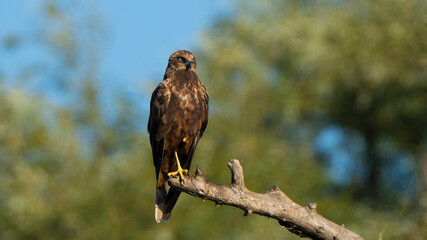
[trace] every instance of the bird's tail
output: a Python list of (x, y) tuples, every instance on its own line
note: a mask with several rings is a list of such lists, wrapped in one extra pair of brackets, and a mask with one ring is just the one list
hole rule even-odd
[(156, 191), (155, 212), (155, 219), (157, 223), (159, 223), (163, 221), (166, 222), (168, 221), (171, 215), (171, 212), (181, 192), (177, 190), (172, 188), (166, 183), (161, 187), (157, 187)]

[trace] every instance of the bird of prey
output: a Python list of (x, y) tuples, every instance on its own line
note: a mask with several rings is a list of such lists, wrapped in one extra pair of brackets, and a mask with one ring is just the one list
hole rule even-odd
[(150, 114), (148, 124), (148, 129), (156, 173), (157, 185), (156, 189), (155, 212), (155, 218), (156, 222), (166, 221), (170, 218), (171, 212), (181, 192), (167, 185), (169, 177), (178, 175), (182, 181), (184, 176), (188, 171), (198, 143), (204, 132), (207, 126), (208, 118), (208, 104), (209, 98), (205, 87), (196, 74), (196, 60), (194, 56), (191, 52), (184, 50), (178, 50), (170, 56), (164, 77), (162, 82), (157, 86), (152, 95), (150, 105)]

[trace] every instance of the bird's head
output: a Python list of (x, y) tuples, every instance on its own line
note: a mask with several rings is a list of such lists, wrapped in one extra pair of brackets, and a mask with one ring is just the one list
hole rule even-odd
[(194, 56), (191, 52), (184, 50), (178, 50), (171, 55), (169, 59), (169, 66), (175, 70), (180, 70), (195, 71), (196, 69), (196, 60)]

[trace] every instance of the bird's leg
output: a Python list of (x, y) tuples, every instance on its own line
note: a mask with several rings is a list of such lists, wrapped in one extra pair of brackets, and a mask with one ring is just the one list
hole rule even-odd
[(178, 173), (180, 177), (183, 182), (184, 178), (183, 174), (187, 174), (188, 172), (188, 170), (181, 167), (177, 152), (176, 150), (175, 152), (175, 156), (177, 163), (177, 169), (178, 167), (177, 171), (173, 172), (169, 172), (168, 175), (169, 177), (178, 175)]

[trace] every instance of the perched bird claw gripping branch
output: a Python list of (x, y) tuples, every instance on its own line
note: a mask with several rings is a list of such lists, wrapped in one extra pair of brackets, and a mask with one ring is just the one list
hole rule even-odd
[(181, 192), (175, 188), (171, 188), (167, 183), (169, 178), (173, 176), (179, 176), (181, 184), (185, 184), (183, 175), (187, 174), (198, 143), (207, 125), (208, 119), (208, 106), (209, 98), (205, 87), (196, 74), (196, 60), (194, 56), (191, 52), (184, 50), (179, 50), (172, 54), (169, 59), (165, 74), (161, 83), (157, 86), (152, 95), (150, 105), (150, 114), (147, 128), (149, 133), (154, 165), (155, 166), (157, 183), (156, 188), (155, 213), (155, 218), (156, 222), (166, 221), (170, 218), (172, 210)]

